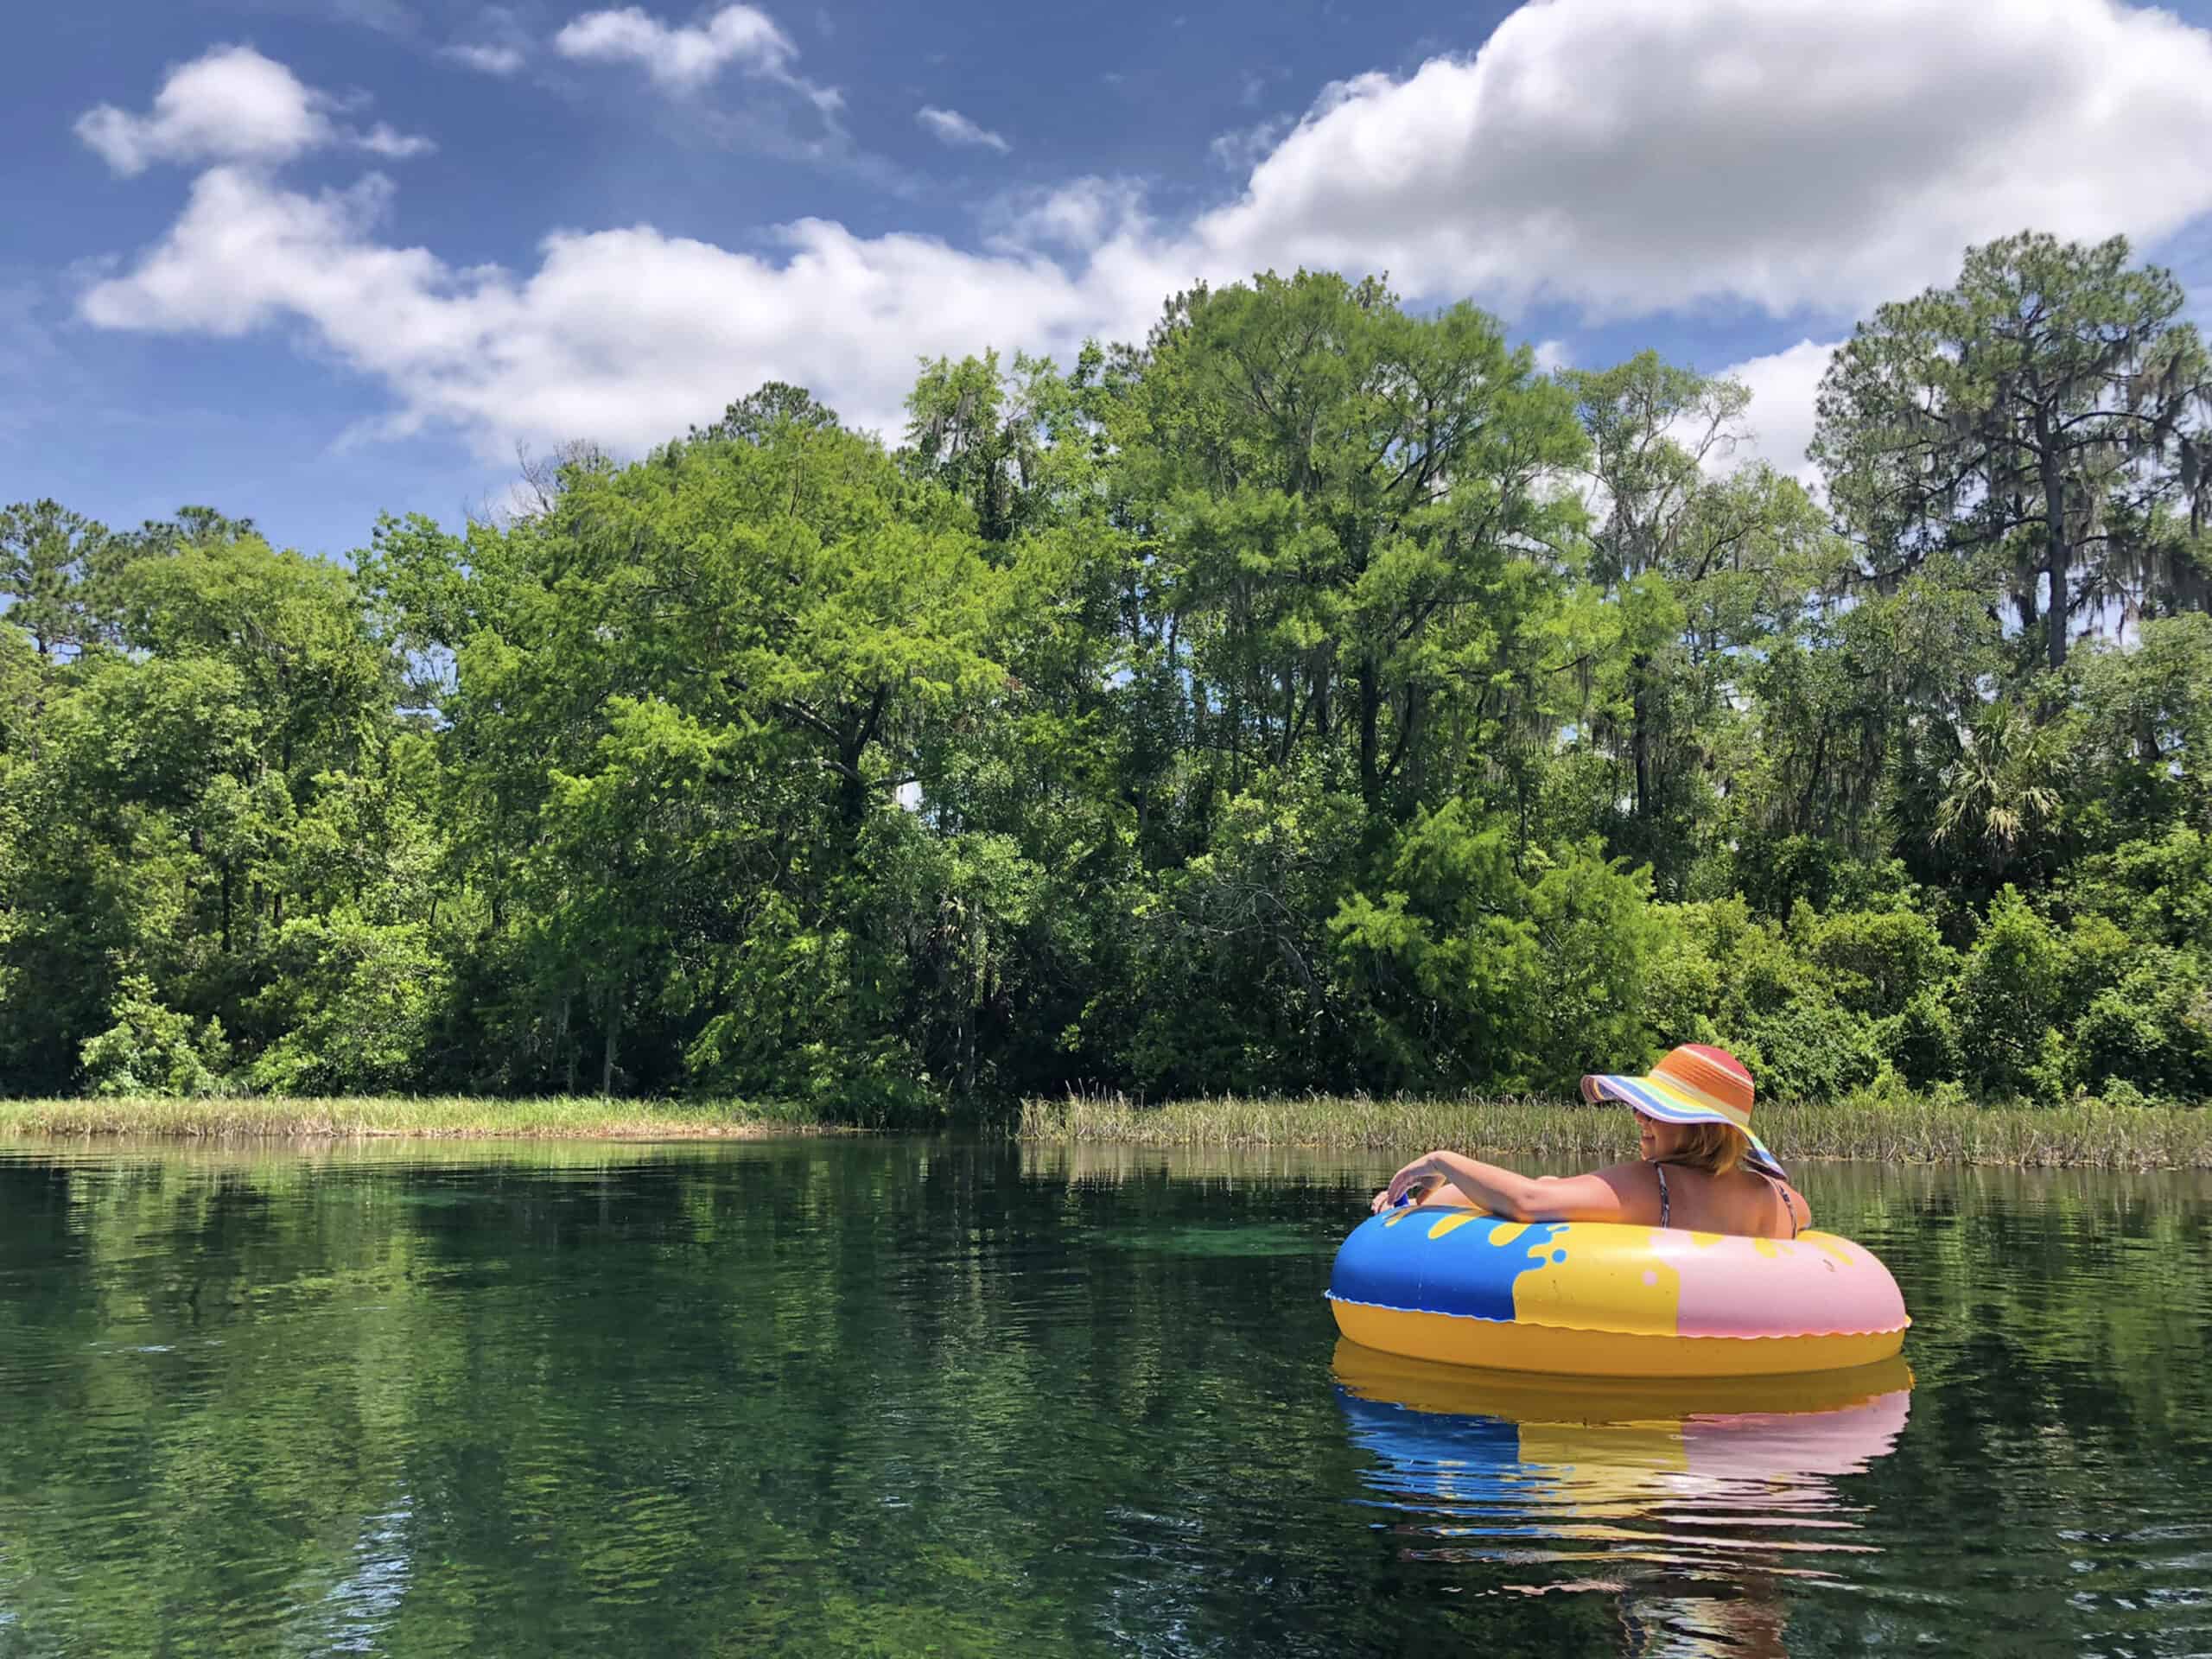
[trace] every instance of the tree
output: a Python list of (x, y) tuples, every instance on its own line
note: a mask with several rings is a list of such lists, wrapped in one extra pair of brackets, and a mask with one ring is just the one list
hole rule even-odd
[(1380, 283), (1303, 271), (1179, 296), (1154, 334), (1136, 397), (1141, 411), (1129, 441), (1160, 560), (1154, 581), (1189, 656), (1197, 741), (1228, 753), (1232, 788), (1250, 764), (1281, 765), (1301, 740), (1323, 744), (1345, 731), (1362, 799), (1403, 816), (1439, 783), (1427, 752), (1510, 723), (1532, 698), (1546, 697), (1527, 625), (1544, 598), (1540, 575), (1574, 531), (1578, 510), (1547, 485), (1584, 449), (1565, 392), (1536, 375), (1529, 351), (1509, 349), (1494, 320), (1465, 304), (1423, 319), (1407, 315)]
[(73, 654), (95, 635), (97, 625), (93, 588), (109, 566), (115, 541), (104, 526), (67, 510), (49, 499), (0, 508), (0, 597), (8, 601), (4, 614), (27, 634), (41, 659)]
[(1800, 486), (1763, 464), (1722, 469), (1747, 434), (1750, 393), (1738, 381), (1701, 377), (1647, 352), (1610, 370), (1561, 372), (1592, 446), (1581, 474), (1592, 526), (1586, 574), (1606, 604), (1590, 725), (1596, 738), (1628, 760), (1629, 823), (1600, 822), (1615, 852), (1652, 862), (1667, 890), (1680, 892), (1699, 834), (1718, 817), (1703, 777), (1717, 769), (1745, 661), (1801, 623), (1807, 597), (1826, 576), (1829, 555), (1822, 517)]
[(2090, 247), (2030, 232), (1969, 251), (1959, 283), (1878, 309), (1838, 353), (1821, 385), (1815, 448), (1837, 510), (1866, 550), (1858, 579), (1881, 590), (1934, 559), (1955, 561), (1973, 584), (2005, 592), (2022, 635), (2037, 639), (2049, 667), (2063, 666), (2078, 624), (2095, 625), (2097, 605), (2139, 591), (2159, 550), (2178, 551), (2173, 537), (2158, 533), (2161, 513), (2178, 503), (2195, 531), (2212, 502), (2212, 371), (2195, 327), (2180, 320), (2185, 296), (2167, 271), (2133, 265), (2122, 238)]
[(1999, 701), (1979, 711), (1942, 774), (1942, 797), (1935, 816), (1934, 840), (1955, 847), (1984, 861), (1995, 879), (2037, 852), (2039, 837), (2057, 821), (2065, 796), (2072, 734), (2059, 721), (2037, 726), (2027, 713), (2011, 702)]

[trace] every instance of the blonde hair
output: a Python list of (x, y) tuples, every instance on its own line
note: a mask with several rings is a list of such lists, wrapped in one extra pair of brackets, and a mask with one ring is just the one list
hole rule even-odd
[(1681, 1140), (1663, 1161), (1694, 1167), (1714, 1176), (1725, 1175), (1741, 1166), (1751, 1148), (1747, 1135), (1732, 1126), (1710, 1121), (1681, 1125)]

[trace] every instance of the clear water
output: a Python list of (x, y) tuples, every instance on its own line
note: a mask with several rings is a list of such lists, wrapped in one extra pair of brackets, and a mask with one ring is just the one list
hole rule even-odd
[(1608, 1396), (1382, 1369), (1338, 1345), (1322, 1293), (1332, 1253), (1383, 1167), (1327, 1159), (1218, 1159), (868, 1141), (695, 1147), (382, 1148), (245, 1154), (0, 1148), (0, 1654), (845, 1654), (861, 1655), (1840, 1654), (1918, 1647), (1939, 1653), (2176, 1655), (2212, 1652), (2212, 1187), (2196, 1179), (1814, 1168), (1802, 1173), (1824, 1223), (1879, 1250), (1913, 1308), (1910, 1369), (1812, 1398)]

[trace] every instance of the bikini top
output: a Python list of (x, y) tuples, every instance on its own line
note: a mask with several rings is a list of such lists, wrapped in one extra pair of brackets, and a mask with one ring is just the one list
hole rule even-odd
[[(1661, 1228), (1670, 1226), (1670, 1198), (1667, 1185), (1664, 1162), (1658, 1162), (1652, 1165), (1657, 1178), (1661, 1198)], [(1782, 1201), (1789, 1222), (1791, 1239), (1797, 1236), (1798, 1224), (1795, 1207), (1783, 1192), (1782, 1184), (1767, 1176), (1761, 1175), (1761, 1179), (1768, 1180)]]

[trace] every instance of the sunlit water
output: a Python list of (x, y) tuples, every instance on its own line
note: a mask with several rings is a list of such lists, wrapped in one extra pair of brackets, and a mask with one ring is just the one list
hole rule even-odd
[(842, 1141), (706, 1147), (378, 1148), (249, 1154), (0, 1148), (0, 1654), (1478, 1654), (2212, 1653), (2212, 1187), (2198, 1179), (1809, 1167), (1801, 1173), (1824, 1223), (1879, 1251), (1916, 1318), (1903, 1367), (1803, 1388), (1565, 1390), (1385, 1362), (1338, 1344), (1320, 1291), (1382, 1163)]

